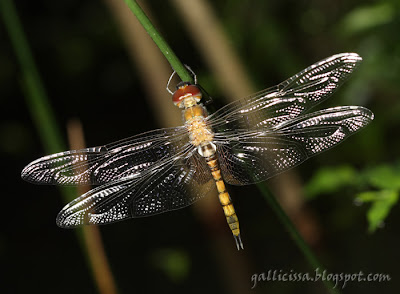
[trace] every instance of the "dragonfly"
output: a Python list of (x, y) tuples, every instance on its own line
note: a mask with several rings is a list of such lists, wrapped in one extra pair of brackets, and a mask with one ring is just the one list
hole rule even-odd
[(238, 218), (225, 183), (232, 185), (246, 185), (258, 183), (298, 165), (307, 159), (338, 144), (371, 122), (375, 116), (369, 109), (359, 106), (340, 106), (307, 113), (311, 108), (324, 101), (342, 85), (363, 59), (356, 53), (343, 53), (329, 57), (310, 66), (280, 84), (231, 103), (210, 114), (202, 102), (203, 92), (197, 82), (180, 82), (172, 94), (173, 103), (183, 111), (183, 126), (154, 130), (102, 146), (68, 151), (42, 157), (28, 164), (21, 173), (22, 179), (32, 183), (63, 185), (89, 184), (97, 186), (66, 205), (59, 213), (56, 220), (57, 225), (63, 228), (71, 228), (81, 225), (102, 225), (133, 218), (149, 216), (187, 207), (203, 197), (213, 190), (218, 192), (218, 197), (238, 250), (243, 249)]

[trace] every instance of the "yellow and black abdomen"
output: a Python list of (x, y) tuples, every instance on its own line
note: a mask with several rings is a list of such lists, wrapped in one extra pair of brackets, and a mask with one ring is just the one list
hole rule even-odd
[(243, 249), (243, 245), (240, 236), (239, 222), (232, 202), (229, 194), (226, 190), (224, 182), (221, 176), (221, 172), (216, 155), (214, 154), (213, 156), (206, 158), (207, 163), (211, 171), (213, 177), (216, 183), (217, 188), (219, 195), (218, 195), (220, 203), (221, 204), (228, 224), (236, 241), (237, 249)]

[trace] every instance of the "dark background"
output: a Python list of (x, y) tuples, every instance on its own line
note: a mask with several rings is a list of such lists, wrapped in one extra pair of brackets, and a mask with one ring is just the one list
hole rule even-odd
[[(308, 161), (295, 169), (305, 187), (319, 169), (348, 165), (361, 174), (369, 168), (380, 165), (394, 167), (399, 165), (400, 89), (400, 19), (397, 1), (247, 1), (212, 1), (212, 7), (226, 34), (258, 90), (274, 85), (322, 58), (341, 52), (358, 52), (364, 61), (352, 78), (322, 108), (340, 105), (364, 105), (376, 114), (372, 124), (339, 146)], [(78, 118), (83, 125), (87, 146), (101, 145), (145, 131), (160, 127), (148, 103), (142, 76), (131, 62), (117, 26), (107, 5), (101, 1), (14, 1), (58, 123), (66, 139), (66, 124), (72, 118)], [(96, 293), (97, 289), (75, 232), (58, 228), (55, 223), (55, 217), (64, 204), (57, 187), (37, 186), (21, 181), (20, 176), (21, 169), (31, 161), (46, 154), (26, 103), (20, 68), (5, 25), (0, 23), (0, 94), (1, 104), (0, 143), (2, 174), (0, 249), (1, 275), (0, 289), (2, 293)], [(228, 293), (234, 275), (226, 275), (234, 266), (223, 262), (223, 251), (216, 250), (213, 244), (218, 241), (218, 235), (208, 233), (191, 208), (152, 217), (132, 220), (101, 227), (102, 239), (116, 283), (120, 293)], [(318, 228), (315, 232), (318, 236), (312, 245), (314, 252), (330, 273), (385, 273), (391, 276), (391, 282), (348, 283), (343, 293), (397, 293), (399, 289), (399, 206), (394, 205), (382, 228), (369, 235), (366, 217), (369, 205), (355, 206), (355, 194), (372, 189), (367, 185), (349, 185), (330, 193), (323, 193), (304, 203), (309, 216)], [(228, 256), (244, 261), (239, 272), (245, 288), (251, 290), (251, 274), (277, 270), (313, 273), (306, 260), (261, 195), (252, 187), (229, 187), (240, 218), (245, 250)], [(195, 70), (203, 87), (215, 98), (217, 106), (224, 105), (223, 90), (216, 82), (198, 48), (192, 41), (174, 6), (168, 1), (147, 1), (147, 5), (160, 30), (180, 59)], [(253, 292), (258, 293), (326, 293), (321, 283), (262, 282)], [(168, 77), (152, 82), (165, 84)], [(165, 92), (165, 99), (170, 99), (169, 93)]]

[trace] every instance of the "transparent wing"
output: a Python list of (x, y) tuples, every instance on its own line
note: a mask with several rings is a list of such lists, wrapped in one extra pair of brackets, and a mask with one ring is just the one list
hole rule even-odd
[(199, 156), (197, 151), (189, 148), (178, 158), (171, 158), (167, 161), (154, 167), (149, 171), (139, 177), (135, 177), (135, 174), (127, 178), (123, 178), (96, 188), (79, 197), (64, 207), (60, 212), (57, 218), (57, 224), (61, 227), (69, 228), (84, 224), (106, 224), (130, 218), (148, 216), (182, 208), (191, 204), (207, 194), (214, 185), (211, 175), (204, 159)]
[(214, 142), (217, 146), (217, 152), (223, 176), (228, 183), (235, 185), (245, 185), (263, 181), (279, 173), (289, 169), (299, 164), (314, 155), (324, 151), (338, 144), (373, 120), (373, 113), (366, 108), (353, 106), (343, 106), (323, 110), (293, 118), (268, 128), (262, 127), (255, 129), (238, 129), (228, 132), (216, 133)]
[(35, 183), (44, 184), (60, 184), (64, 185), (81, 184), (102, 184), (120, 179), (124, 177), (141, 174), (144, 171), (152, 168), (155, 164), (175, 156), (180, 153), (188, 146), (190, 146), (187, 131), (185, 127), (160, 129), (141, 134), (113, 143), (107, 145), (79, 150), (75, 150), (58, 153), (40, 158), (27, 165), (22, 171), (21, 176), (24, 180)]
[(314, 64), (278, 85), (229, 104), (223, 107), (208, 117), (209, 124), (217, 131), (228, 131), (233, 130), (238, 127), (248, 129), (259, 127), (271, 127), (281, 122), (298, 116), (329, 97), (349, 76), (362, 60), (360, 56), (355, 53), (344, 53), (332, 56)]

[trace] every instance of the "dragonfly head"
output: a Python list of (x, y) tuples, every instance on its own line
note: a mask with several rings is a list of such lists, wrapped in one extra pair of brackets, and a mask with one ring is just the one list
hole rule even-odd
[(187, 105), (195, 105), (201, 100), (202, 96), (201, 90), (197, 86), (192, 84), (188, 82), (182, 82), (177, 85), (177, 89), (174, 93), (172, 97), (174, 104), (180, 108), (184, 108), (186, 104)]

